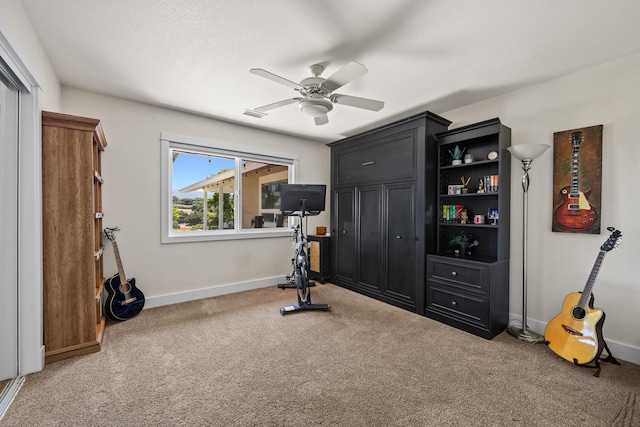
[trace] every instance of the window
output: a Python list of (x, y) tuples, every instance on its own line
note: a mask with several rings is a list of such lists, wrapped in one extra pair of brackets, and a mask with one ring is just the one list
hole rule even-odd
[(289, 236), (289, 218), (282, 216), (280, 209), (280, 193), (282, 183), (295, 183), (297, 156), (293, 154), (272, 152), (211, 141), (163, 133), (161, 137), (162, 147), (162, 207), (162, 243), (284, 236)]

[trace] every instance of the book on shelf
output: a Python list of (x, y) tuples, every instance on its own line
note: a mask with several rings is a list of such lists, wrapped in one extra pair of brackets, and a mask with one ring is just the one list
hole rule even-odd
[(450, 205), (446, 204), (442, 206), (442, 215), (441, 220), (448, 223), (459, 222), (460, 211), (464, 209), (464, 205)]
[(498, 192), (499, 188), (499, 175), (488, 175), (483, 177), (484, 183), (485, 192)]

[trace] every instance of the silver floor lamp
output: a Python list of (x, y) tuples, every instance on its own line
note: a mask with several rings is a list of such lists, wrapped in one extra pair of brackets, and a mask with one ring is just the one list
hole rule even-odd
[(522, 241), (523, 247), (523, 261), (522, 259), (523, 271), (522, 277), (523, 289), (522, 327), (509, 326), (506, 331), (511, 335), (522, 340), (534, 343), (544, 342), (544, 337), (528, 329), (527, 322), (527, 245), (528, 223), (528, 204), (529, 172), (533, 159), (537, 158), (547, 150), (549, 146), (545, 144), (533, 143), (528, 144), (522, 144), (508, 147), (507, 149), (513, 157), (521, 160), (524, 174), (522, 178), (523, 198), (523, 237)]

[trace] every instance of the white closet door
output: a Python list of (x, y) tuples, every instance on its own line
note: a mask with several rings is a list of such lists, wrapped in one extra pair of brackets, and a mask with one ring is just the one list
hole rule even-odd
[[(41, 162), (42, 154), (41, 131), (41, 110), (40, 99), (42, 91), (33, 74), (10, 44), (0, 26), (0, 81), (3, 85), (0, 144), (2, 150), (0, 164), (0, 196), (2, 200), (0, 211), (0, 258), (3, 262), (0, 266), (0, 358), (1, 374), (12, 371), (11, 376), (21, 376), (44, 369), (42, 270), (42, 185)], [(4, 358), (17, 361), (11, 364)]]
[(13, 87), (7, 86), (0, 75), (0, 380), (18, 377), (18, 241), (18, 102), (19, 92)]

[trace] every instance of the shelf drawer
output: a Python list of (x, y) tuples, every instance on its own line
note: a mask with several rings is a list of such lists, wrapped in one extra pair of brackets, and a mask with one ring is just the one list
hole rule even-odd
[(357, 150), (339, 153), (336, 157), (336, 185), (352, 184), (375, 181), (404, 180), (415, 180), (416, 172), (415, 152), (416, 146), (413, 134), (398, 135), (395, 139), (387, 140), (381, 143), (361, 147)]
[(427, 280), (432, 281), (437, 281), (462, 288), (468, 291), (472, 291), (484, 294), (488, 294), (489, 270), (487, 266), (483, 264), (460, 260), (435, 259), (429, 256), (427, 270)]
[(431, 282), (427, 294), (427, 310), (441, 314), (449, 317), (453, 317), (461, 321), (486, 328), (489, 323), (489, 301), (485, 298), (459, 294), (453, 290), (438, 286)]

